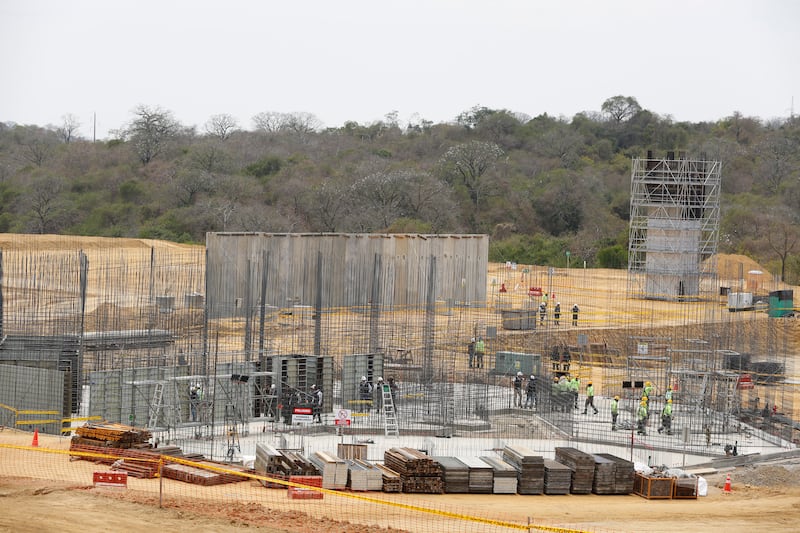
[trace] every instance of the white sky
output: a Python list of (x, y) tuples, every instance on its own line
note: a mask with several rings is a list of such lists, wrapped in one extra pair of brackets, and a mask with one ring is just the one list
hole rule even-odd
[(736, 112), (766, 119), (789, 116), (795, 106), (800, 109), (800, 2), (791, 0), (218, 0), (0, 0), (0, 121), (39, 125), (60, 124), (65, 114), (74, 114), (82, 123), (81, 133), (91, 139), (92, 117), (96, 113), (98, 139), (131, 121), (133, 108), (141, 104), (169, 109), (180, 122), (201, 128), (211, 115), (227, 112), (245, 129), (252, 129), (252, 116), (263, 111), (314, 113), (329, 128), (351, 120), (367, 125), (396, 109), (403, 123), (415, 114), (434, 122), (446, 122), (476, 105), (537, 115), (544, 113), (570, 118), (580, 111), (599, 111), (603, 101), (614, 95), (634, 96), (643, 108), (679, 121), (715, 121)]

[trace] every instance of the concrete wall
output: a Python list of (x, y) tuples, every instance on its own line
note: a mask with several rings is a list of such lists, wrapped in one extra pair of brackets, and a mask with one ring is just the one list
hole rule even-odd
[(486, 279), (488, 267), (488, 235), (296, 234), (240, 233), (208, 233), (207, 238), (207, 298), (210, 318), (244, 315), (244, 309), (259, 305), (262, 287), (266, 286), (266, 305), (282, 308), (295, 305), (314, 306), (319, 299), (323, 308), (338, 307), (366, 307), (375, 297), (381, 306), (424, 306), (427, 300), (432, 257), (435, 259), (434, 280), (435, 299), (463, 302), (469, 305), (483, 305), (486, 299)]

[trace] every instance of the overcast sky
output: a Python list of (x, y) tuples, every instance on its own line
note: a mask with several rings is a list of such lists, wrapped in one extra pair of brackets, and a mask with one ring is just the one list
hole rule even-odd
[(242, 128), (252, 129), (252, 115), (265, 111), (314, 113), (327, 127), (340, 126), (349, 119), (366, 125), (396, 110), (403, 124), (415, 115), (437, 123), (449, 121), (476, 105), (536, 115), (544, 113), (569, 118), (580, 111), (599, 111), (604, 100), (615, 95), (634, 96), (643, 108), (678, 121), (715, 121), (737, 112), (767, 120), (789, 116), (794, 107), (800, 110), (800, 2), (793, 0), (363, 0), (0, 0), (0, 121), (39, 125), (60, 124), (64, 115), (73, 114), (82, 122), (81, 135), (92, 138), (92, 117), (96, 114), (98, 139), (130, 122), (136, 105), (157, 106), (172, 113), (182, 124), (202, 127), (211, 115), (225, 113), (234, 116)]

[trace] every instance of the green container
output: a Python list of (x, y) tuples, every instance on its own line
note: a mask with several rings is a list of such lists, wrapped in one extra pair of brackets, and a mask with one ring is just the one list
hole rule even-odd
[(769, 292), (769, 304), (768, 317), (782, 317), (790, 315), (793, 313), (793, 290), (782, 290), (778, 291)]
[(532, 354), (504, 351), (500, 351), (496, 353), (494, 374), (513, 376), (518, 372), (522, 372), (527, 377), (531, 375), (541, 375), (541, 354)]

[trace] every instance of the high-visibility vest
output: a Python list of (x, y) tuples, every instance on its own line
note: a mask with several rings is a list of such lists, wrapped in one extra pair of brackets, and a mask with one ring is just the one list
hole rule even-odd
[(618, 414), (618, 401), (616, 400), (612, 400), (611, 405), (611, 413), (614, 414)]
[(640, 405), (638, 412), (638, 416), (640, 420), (647, 418), (647, 409), (644, 405)]
[(593, 385), (588, 385), (586, 389), (586, 395), (590, 397), (593, 397), (594, 395), (594, 390)]

